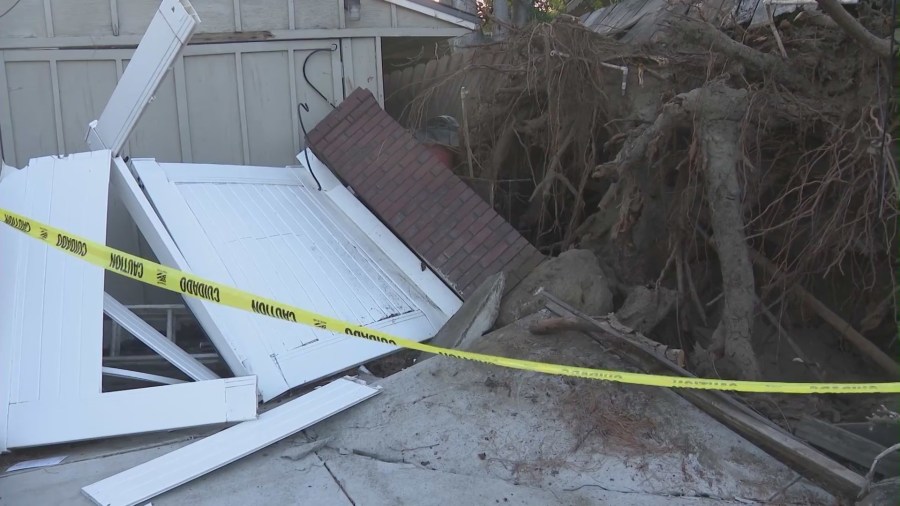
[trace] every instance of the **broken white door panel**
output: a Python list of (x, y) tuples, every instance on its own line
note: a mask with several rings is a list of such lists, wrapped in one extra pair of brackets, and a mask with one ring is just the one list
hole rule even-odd
[(184, 383), (187, 381), (178, 379), (152, 374), (104, 366), (101, 373), (105, 376), (137, 380), (152, 383), (156, 383), (166, 385), (172, 385)]
[(9, 434), (7, 443), (10, 448), (34, 446), (99, 438), (115, 435), (123, 435), (229, 422), (252, 420), (256, 418), (257, 398), (255, 377), (250, 376), (179, 384), (106, 393), (87, 397), (13, 404), (9, 408)]
[[(324, 195), (328, 197), (334, 209), (339, 209), (340, 213), (333, 213), (336, 219), (342, 220), (345, 226), (353, 226), (362, 232), (368, 240), (368, 249), (380, 264), (386, 268), (395, 267), (403, 274), (391, 277), (398, 281), (407, 281), (416, 288), (401, 287), (407, 295), (411, 297), (422, 310), (440, 326), (460, 308), (462, 301), (430, 268), (422, 268), (422, 260), (404, 244), (361, 202), (340, 181), (315, 155), (310, 148), (295, 157), (305, 164), (308, 158), (313, 171), (322, 187)], [(297, 174), (309, 187), (314, 187), (315, 183), (307, 170), (301, 168)], [(416, 299), (423, 294), (428, 294), (425, 300)]]
[(131, 133), (134, 127), (171, 65), (191, 36), (200, 20), (190, 3), (186, 0), (163, 0), (98, 120), (92, 122), (88, 134), (88, 143), (91, 149), (110, 149), (114, 155), (118, 155)]
[[(116, 157), (113, 162), (111, 178), (111, 191), (120, 199), (157, 258), (163, 264), (184, 271), (190, 271), (190, 267), (132, 174), (128, 166), (121, 157)], [(226, 320), (231, 309), (219, 305), (205, 304), (199, 299), (192, 297), (184, 297), (185, 303), (204, 330), (234, 374), (238, 376), (243, 376), (251, 374), (249, 369), (244, 365), (245, 359), (237, 355), (226, 335), (227, 328), (218, 323)]]
[[(253, 419), (257, 403), (255, 378), (212, 380), (105, 394), (101, 392), (102, 368), (103, 269), (18, 232), (13, 227), (31, 231), (38, 224), (4, 216), (7, 223), (0, 228), (0, 420), (0, 449), (64, 442), (213, 423)], [(105, 243), (110, 165), (109, 150), (67, 156), (33, 159), (27, 168), (9, 173), (0, 183), (0, 206), (34, 220), (45, 222), (71, 233), (64, 246), (78, 255), (86, 246), (79, 238)]]
[[(350, 221), (328, 196), (306, 185), (297, 173), (306, 169), (178, 164), (159, 164), (152, 160), (133, 160), (133, 166), (148, 196), (194, 274), (289, 304), (419, 341), (429, 338), (448, 319), (410, 279)], [(231, 309), (215, 323), (228, 330), (227, 338), (237, 355), (247, 358), (243, 365), (258, 375), (262, 395), (267, 400), (290, 388), (354, 366), (395, 349), (391, 346)]]
[(105, 506), (130, 506), (143, 503), (156, 496), (233, 462), (355, 405), (377, 394), (381, 390), (347, 379), (339, 379), (261, 415), (257, 420), (242, 423), (133, 468), (85, 487), (81, 491), (97, 504)]
[(104, 293), (103, 306), (103, 311), (120, 326), (194, 380), (198, 381), (218, 379), (218, 376), (139, 317), (119, 302), (109, 294)]

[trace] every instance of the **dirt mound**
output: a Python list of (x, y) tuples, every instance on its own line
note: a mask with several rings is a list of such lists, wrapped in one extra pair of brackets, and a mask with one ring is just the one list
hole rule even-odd
[(546, 301), (537, 293), (542, 289), (551, 293), (588, 314), (595, 315), (605, 315), (611, 312), (613, 307), (613, 297), (604, 274), (595, 255), (587, 250), (574, 249), (565, 252), (541, 264), (504, 297), (497, 321), (498, 325), (507, 325), (544, 307)]

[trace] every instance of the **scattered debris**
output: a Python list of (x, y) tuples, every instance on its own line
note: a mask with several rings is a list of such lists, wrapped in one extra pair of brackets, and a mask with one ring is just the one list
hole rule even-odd
[(325, 386), (260, 415), (259, 419), (239, 424), (141, 465), (83, 488), (84, 493), (100, 506), (133, 506), (272, 444), (332, 415), (359, 403), (377, 394), (379, 390), (345, 378), (334, 381)]
[[(435, 335), (429, 344), (452, 349), (459, 348), (466, 349), (477, 339), (493, 327), (499, 314), (501, 297), (504, 292), (506, 280), (506, 275), (503, 271), (484, 280), (478, 288), (468, 297), (460, 308)], [(420, 360), (433, 356), (429, 354), (421, 354)]]
[(55, 456), (53, 457), (49, 457), (38, 459), (19, 462), (11, 466), (6, 471), (10, 472), (28, 469), (48, 467), (57, 465), (64, 461), (68, 456)]

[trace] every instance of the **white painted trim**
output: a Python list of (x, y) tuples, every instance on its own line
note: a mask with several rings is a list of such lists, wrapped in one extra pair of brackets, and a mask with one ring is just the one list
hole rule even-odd
[(168, 377), (146, 373), (110, 367), (102, 367), (101, 371), (103, 375), (121, 378), (138, 380), (166, 385), (171, 385), (185, 383), (187, 381)]
[[(396, 27), (368, 28), (326, 29), (271, 30), (272, 37), (264, 42), (289, 41), (311, 41), (319, 39), (356, 38), (381, 36), (388, 37), (455, 37), (467, 34), (472, 30), (461, 26), (444, 28), (422, 27)], [(25, 49), (60, 49), (71, 48), (88, 50), (122, 48), (134, 48), (140, 41), (140, 36), (133, 35), (111, 36), (77, 37), (42, 37), (0, 38), (0, 50)], [(188, 48), (211, 46), (217, 46), (221, 43), (203, 42), (190, 42)], [(237, 41), (233, 43), (254, 45), (260, 42), (245, 43)]]
[[(422, 261), (407, 247), (367, 208), (351, 193), (343, 185), (324, 163), (317, 158), (310, 148), (307, 152), (314, 172), (319, 180), (326, 194), (363, 233), (389, 258), (393, 261), (405, 276), (418, 286), (444, 314), (451, 316), (458, 310), (463, 301), (429, 268), (422, 270)], [(298, 176), (308, 180), (307, 185), (312, 183), (307, 171), (298, 171)], [(301, 152), (296, 158), (305, 164), (305, 155)]]
[(11, 104), (8, 98), (8, 86), (6, 72), (6, 51), (0, 51), (0, 145), (2, 145), (2, 158), (10, 163), (16, 163), (16, 158), (15, 145), (13, 133)]
[(219, 379), (218, 376), (156, 330), (110, 295), (104, 292), (104, 312), (120, 326), (194, 380), (198, 381)]
[[(115, 158), (110, 178), (112, 192), (120, 198), (142, 234), (161, 263), (180, 270), (190, 271), (187, 262), (141, 189), (122, 158)], [(191, 297), (184, 297), (185, 303), (197, 319), (234, 374), (239, 375), (249, 374), (240, 357), (232, 349), (223, 329), (218, 326), (216, 317), (221, 309), (206, 305), (199, 299)]]
[(194, 31), (199, 19), (187, 0), (163, 0), (161, 4), (99, 118), (89, 132), (88, 138), (91, 149), (110, 149), (115, 157), (121, 151), (143, 111), (174, 61)]
[(453, 15), (420, 4), (409, 0), (384, 0), (387, 2), (409, 10), (417, 12), (445, 21), (470, 30), (475, 30), (476, 24)]
[(82, 492), (96, 504), (106, 506), (131, 506), (143, 503), (163, 493), (242, 458), (357, 404), (377, 394), (380, 390), (343, 378), (333, 382), (263, 414), (256, 420), (240, 424), (128, 470), (82, 488)]
[(173, 66), (175, 85), (176, 104), (181, 154), (184, 162), (188, 163), (193, 161), (192, 146), (191, 136), (189, 132), (190, 126), (188, 105), (187, 104), (187, 90), (185, 72), (184, 54), (180, 54), (176, 60)]
[(376, 77), (377, 91), (376, 98), (381, 108), (384, 109), (384, 79), (383, 64), (382, 41), (382, 37), (375, 37), (376, 63)]
[(256, 418), (256, 377), (249, 376), (122, 391), (99, 394), (91, 396), (12, 404), (9, 408), (9, 447), (24, 447), (75, 441), (220, 423), (252, 420)]
[(52, 11), (51, 0), (43, 0), (43, 7), (45, 22), (45, 29), (48, 37), (54, 37), (54, 29), (52, 17)]
[(296, 174), (286, 171), (281, 167), (273, 167), (238, 165), (189, 164), (190, 170), (186, 173), (184, 169), (186, 164), (180, 163), (157, 163), (154, 159), (142, 158), (136, 158), (132, 160), (134, 164), (143, 166), (148, 163), (156, 164), (162, 171), (169, 182), (176, 183), (228, 183), (251, 184), (296, 185), (304, 183)]
[(244, 78), (242, 64), (242, 54), (241, 50), (236, 50), (234, 54), (236, 74), (236, 82), (238, 103), (239, 119), (239, 127), (241, 131), (242, 145), (242, 160), (244, 164), (250, 164), (249, 126), (247, 123), (245, 94), (244, 91)]

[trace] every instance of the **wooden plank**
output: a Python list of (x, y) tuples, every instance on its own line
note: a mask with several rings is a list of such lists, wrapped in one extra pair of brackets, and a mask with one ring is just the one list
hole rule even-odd
[[(773, 457), (836, 496), (854, 499), (865, 484), (865, 479), (797, 439), (770, 421), (745, 407), (723, 392), (702, 390), (672, 389), (678, 394)], [(628, 344), (636, 353), (628, 354), (628, 358), (649, 372), (655, 372), (660, 366), (681, 376), (696, 377), (691, 373), (657, 354), (632, 338), (637, 332), (626, 333), (608, 322), (595, 320), (573, 308), (553, 295), (545, 292), (541, 295), (549, 300), (548, 308), (561, 316), (574, 317), (593, 325), (600, 331), (597, 336), (610, 335), (619, 342)]]
[(110, 376), (120, 378), (129, 379), (166, 385), (172, 385), (184, 383), (186, 382), (183, 380), (157, 375), (104, 366), (101, 373), (105, 376)]
[(104, 293), (103, 311), (121, 327), (161, 356), (193, 380), (198, 381), (218, 379), (219, 377), (171, 341), (161, 334), (130, 310), (108, 294)]
[[(853, 433), (820, 420), (807, 416), (803, 416), (795, 429), (796, 436), (823, 450), (828, 453), (852, 462), (868, 470), (876, 458), (886, 447)], [(885, 477), (900, 476), (900, 455), (895, 452), (882, 458), (875, 471)]]
[(835, 424), (836, 426), (870, 440), (885, 447), (889, 447), (900, 442), (900, 430), (898, 430), (898, 422), (891, 423), (885, 422), (848, 422)]
[[(403, 27), (384, 30), (389, 27), (387, 20), (385, 26), (362, 27), (350, 27), (346, 29), (324, 28), (300, 28), (292, 30), (271, 30), (271, 41), (308, 41), (318, 39), (357, 37), (422, 37), (445, 38), (464, 35), (470, 31), (461, 27)], [(8, 37), (0, 38), (0, 49), (94, 49), (135, 48), (142, 38), (138, 35), (123, 35), (117, 37), (112, 35), (91, 37)], [(240, 32), (211, 30), (203, 33), (208, 37), (216, 33), (215, 43), (240, 42), (245, 41), (245, 35)], [(189, 47), (207, 44), (201, 36), (198, 40), (189, 42)], [(122, 14), (123, 24), (126, 18)], [(389, 17), (389, 10), (384, 11)], [(375, 2), (380, 0), (369, 0)]]
[(131, 506), (144, 503), (158, 495), (206, 474), (279, 441), (337, 413), (347, 409), (377, 394), (379, 390), (345, 379), (339, 379), (261, 415), (257, 420), (240, 424), (128, 470), (85, 487), (81, 490), (96, 504), (104, 506)]
[(89, 143), (94, 149), (105, 148), (110, 149), (114, 156), (123, 148), (141, 114), (183, 46), (190, 37), (199, 21), (193, 10), (188, 11), (191, 5), (184, 0), (163, 0), (140, 45), (135, 51), (130, 63), (91, 132), (89, 136)]

